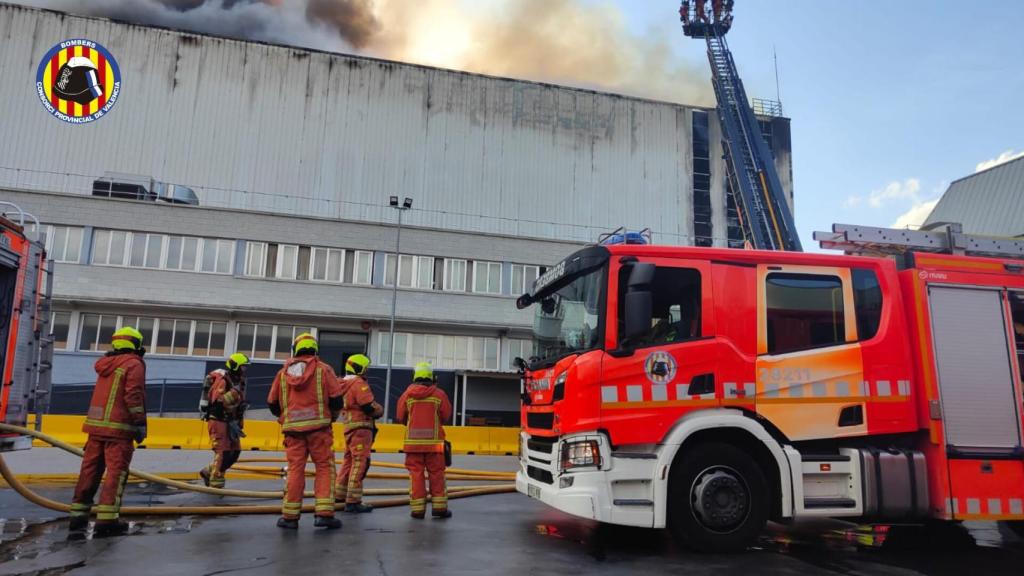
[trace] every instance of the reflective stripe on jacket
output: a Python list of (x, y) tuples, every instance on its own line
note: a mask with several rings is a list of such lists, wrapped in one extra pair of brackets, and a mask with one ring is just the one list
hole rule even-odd
[(98, 436), (121, 438), (133, 438), (137, 427), (146, 425), (145, 396), (145, 386), (146, 368), (143, 359), (134, 353), (111, 353), (97, 360), (95, 367), (98, 377), (82, 432)]
[(399, 399), (396, 414), (398, 421), (406, 424), (404, 452), (443, 452), (444, 448), (445, 433), (443, 423), (451, 419), (452, 409), (448, 396), (435, 385), (426, 386), (421, 384), (412, 384)]
[[(299, 356), (287, 360), (284, 367), (276, 376), (268, 397), (268, 404), (279, 404), (281, 411), (278, 421), (285, 433), (307, 432), (327, 427), (339, 416), (342, 392), (341, 386), (330, 366), (314, 356)], [(337, 407), (336, 411), (331, 409), (332, 398)]]

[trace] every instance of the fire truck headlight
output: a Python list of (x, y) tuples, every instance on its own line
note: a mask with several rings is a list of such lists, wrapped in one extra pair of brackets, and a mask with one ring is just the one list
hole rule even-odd
[(553, 397), (552, 401), (559, 401), (564, 399), (564, 391), (566, 379), (567, 379), (568, 371), (565, 371), (558, 376), (555, 380), (554, 385)]
[(597, 440), (584, 440), (582, 441), (563, 442), (562, 447), (561, 461), (563, 470), (567, 470), (578, 467), (601, 467), (601, 457), (599, 443)]

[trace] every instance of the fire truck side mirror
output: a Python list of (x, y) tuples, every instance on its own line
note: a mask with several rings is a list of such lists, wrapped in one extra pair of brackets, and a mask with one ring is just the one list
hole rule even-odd
[(652, 295), (650, 289), (656, 268), (654, 264), (646, 263), (637, 263), (632, 265), (624, 301), (623, 337), (627, 340), (634, 340), (646, 334), (651, 329), (652, 307)]

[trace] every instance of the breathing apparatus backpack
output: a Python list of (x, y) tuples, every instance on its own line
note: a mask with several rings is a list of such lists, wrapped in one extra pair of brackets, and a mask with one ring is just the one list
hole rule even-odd
[(198, 408), (200, 417), (203, 420), (208, 420), (210, 417), (210, 393), (214, 380), (214, 374), (223, 375), (227, 372), (223, 369), (218, 369), (206, 375), (204, 379)]

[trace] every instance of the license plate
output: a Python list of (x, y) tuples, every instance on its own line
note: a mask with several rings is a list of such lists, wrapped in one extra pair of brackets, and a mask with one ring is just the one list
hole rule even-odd
[(539, 486), (532, 485), (528, 485), (528, 496), (532, 498), (539, 499), (541, 498), (541, 490)]

